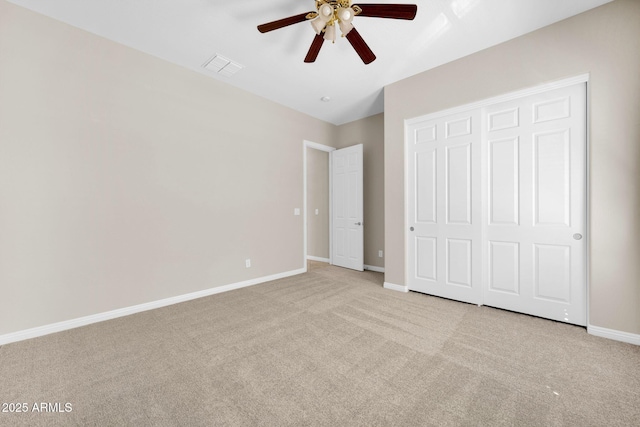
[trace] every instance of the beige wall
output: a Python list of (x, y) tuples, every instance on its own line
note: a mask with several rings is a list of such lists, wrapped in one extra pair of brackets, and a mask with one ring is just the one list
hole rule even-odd
[[(311, 148), (306, 148), (307, 170), (307, 255), (317, 257), (328, 259), (330, 255), (329, 245), (329, 153)], [(314, 213), (317, 208), (318, 214)]]
[[(0, 0), (0, 335), (12, 332), (264, 276), (303, 268), (303, 216), (293, 216), (294, 208), (303, 208), (303, 143), (305, 139), (330, 146), (335, 139), (336, 127), (211, 79)], [(252, 268), (245, 268), (245, 258), (252, 258)]]
[[(640, 1), (618, 1), (385, 88), (385, 113), (336, 127), (203, 76), (1, 1), (0, 6), (0, 292), (0, 335), (16, 331), (254, 278), (302, 268), (302, 217), (293, 216), (293, 208), (302, 207), (302, 140), (340, 147), (363, 143), (365, 166), (365, 264), (386, 267), (386, 281), (404, 285), (404, 192), (402, 120), (556, 79), (590, 72), (590, 85), (590, 239), (590, 324), (640, 334), (640, 239), (640, 113)], [(244, 268), (244, 259), (252, 258), (252, 268)], [(386, 261), (376, 256), (384, 248)]]
[(403, 120), (566, 77), (589, 73), (590, 191), (589, 221), (590, 257), (589, 321), (592, 325), (636, 334), (640, 333), (640, 131), (640, 2), (636, 0), (617, 0), (611, 3), (497, 46), (385, 87), (385, 215), (386, 281), (405, 285), (404, 171)]
[(384, 114), (379, 114), (367, 118), (345, 124), (338, 127), (336, 147), (343, 148), (358, 144), (363, 144), (364, 207), (364, 264), (384, 268), (384, 258), (378, 257), (378, 251), (384, 249)]

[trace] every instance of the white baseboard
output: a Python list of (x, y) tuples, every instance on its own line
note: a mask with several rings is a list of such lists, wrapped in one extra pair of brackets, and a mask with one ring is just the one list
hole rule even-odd
[(385, 271), (384, 267), (373, 266), (369, 265), (364, 265), (364, 269), (376, 272), (384, 273)]
[(408, 292), (408, 286), (404, 285), (399, 285), (387, 282), (384, 282), (384, 283), (383, 287), (387, 289), (388, 289), (401, 292)]
[(108, 320), (133, 314), (166, 306), (208, 296), (279, 279), (296, 275), (306, 272), (306, 268), (294, 270), (244, 281), (168, 298), (110, 311), (87, 316), (51, 324), (3, 335), (0, 335), (0, 346), (7, 344), (58, 332)]
[[(364, 265), (364, 270), (368, 270), (378, 272), (384, 273), (385, 271), (383, 267), (374, 266), (368, 265)], [(311, 255), (307, 255), (308, 260), (330, 263), (330, 259), (329, 258), (325, 258), (313, 256)]]
[(588, 333), (592, 335), (628, 343), (638, 345), (640, 346), (640, 335), (636, 334), (619, 331), (590, 325), (588, 325), (587, 328)]
[(329, 263), (330, 263), (330, 259), (329, 258), (325, 258), (308, 255), (307, 254), (307, 259), (309, 260), (322, 262)]

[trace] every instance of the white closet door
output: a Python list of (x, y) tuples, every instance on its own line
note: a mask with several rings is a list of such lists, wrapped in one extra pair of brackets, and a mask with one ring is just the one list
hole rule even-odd
[(584, 83), (495, 105), (485, 108), (486, 139), (483, 143), (483, 162), (486, 172), (484, 182), (488, 189), (485, 212), (486, 236), (484, 259), (484, 304), (565, 322), (581, 325), (586, 325), (585, 245), (586, 145), (586, 88)]
[(481, 243), (480, 154), (481, 114), (477, 111), (462, 113), (414, 124), (408, 127), (408, 226), (408, 268), (407, 281), (409, 289), (438, 296), (479, 304), (481, 300)]

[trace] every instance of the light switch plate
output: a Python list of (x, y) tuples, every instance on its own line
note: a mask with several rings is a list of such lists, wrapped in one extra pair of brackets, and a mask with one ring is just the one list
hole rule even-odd
[(299, 208), (295, 208), (294, 211), (294, 215), (298, 216), (299, 214), (300, 216), (300, 210)]

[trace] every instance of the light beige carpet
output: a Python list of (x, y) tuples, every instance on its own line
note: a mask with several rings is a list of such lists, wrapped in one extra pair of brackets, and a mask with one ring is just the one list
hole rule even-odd
[[(186, 425), (273, 426), (454, 426), (465, 425), (562, 426), (640, 426), (640, 347), (590, 336), (582, 328), (485, 307), (479, 307), (414, 293), (405, 294), (383, 289), (381, 273), (361, 273), (313, 263), (309, 273), (51, 335), (0, 347), (0, 402), (27, 402), (29, 413), (0, 413), (0, 425), (86, 425), (105, 426)], [(71, 403), (71, 413), (31, 413), (34, 403)]]

